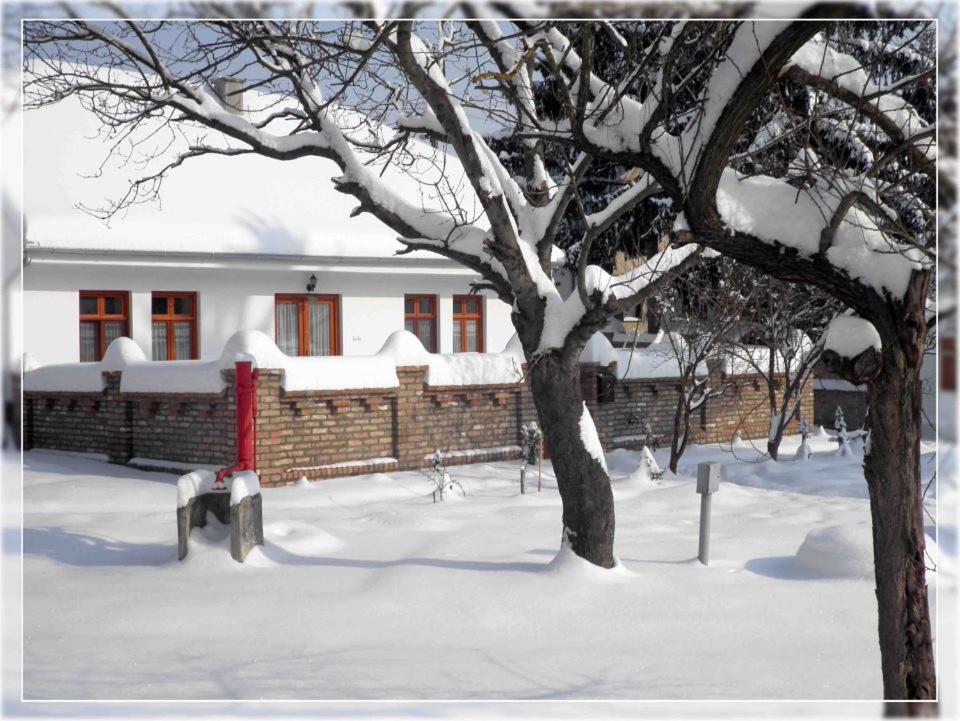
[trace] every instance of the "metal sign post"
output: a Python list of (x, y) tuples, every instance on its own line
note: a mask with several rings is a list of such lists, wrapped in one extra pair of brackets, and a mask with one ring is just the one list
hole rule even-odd
[(700, 463), (698, 467), (697, 480), (697, 491), (701, 496), (701, 502), (698, 558), (703, 565), (709, 565), (709, 537), (710, 533), (711, 495), (719, 489), (720, 463)]

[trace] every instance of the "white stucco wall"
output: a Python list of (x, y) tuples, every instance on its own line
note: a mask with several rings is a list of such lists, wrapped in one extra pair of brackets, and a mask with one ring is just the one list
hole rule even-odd
[[(24, 271), (24, 348), (41, 364), (79, 360), (78, 290), (129, 290), (131, 299), (130, 333), (149, 358), (151, 352), (150, 303), (151, 291), (193, 291), (198, 293), (198, 333), (200, 358), (218, 358), (226, 340), (239, 329), (257, 329), (275, 337), (274, 294), (279, 293), (303, 293), (311, 272), (318, 277), (316, 292), (340, 295), (342, 352), (346, 355), (375, 354), (392, 331), (403, 328), (403, 297), (405, 293), (437, 294), (439, 348), (442, 353), (452, 351), (452, 295), (467, 293), (474, 276), (460, 269), (430, 269), (346, 266), (304, 267), (268, 263), (235, 268), (213, 263), (206, 267), (186, 267), (170, 263), (119, 262), (58, 262), (36, 259)], [(492, 297), (485, 298), (484, 326), (485, 350), (499, 353), (513, 334), (509, 306)]]

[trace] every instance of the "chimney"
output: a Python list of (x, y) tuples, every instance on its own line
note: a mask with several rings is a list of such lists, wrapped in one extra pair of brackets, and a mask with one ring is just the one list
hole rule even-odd
[(213, 79), (211, 84), (215, 93), (223, 105), (229, 110), (236, 112), (244, 112), (243, 95), (243, 90), (244, 84), (241, 79), (233, 77), (218, 77)]

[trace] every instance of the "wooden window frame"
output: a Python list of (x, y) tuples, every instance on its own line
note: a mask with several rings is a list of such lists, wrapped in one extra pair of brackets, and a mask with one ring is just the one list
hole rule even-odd
[[(485, 340), (484, 327), (485, 303), (484, 296), (480, 295), (459, 294), (453, 296), (453, 325), (460, 324), (460, 332), (461, 348), (454, 348), (452, 352), (468, 352), (466, 348), (466, 343), (467, 335), (466, 331), (467, 321), (472, 320), (478, 320), (478, 350), (475, 352), (485, 352)], [(479, 309), (478, 313), (456, 313), (456, 305), (458, 301), (465, 302), (477, 301)]]
[[(190, 325), (190, 360), (197, 360), (199, 356), (198, 351), (198, 294), (194, 291), (151, 291), (151, 339), (152, 337), (152, 324), (161, 322), (167, 324), (167, 347), (166, 360), (175, 360), (174, 323), (188, 321)], [(172, 313), (173, 300), (176, 298), (189, 298), (191, 305), (191, 312), (187, 315)], [(167, 297), (167, 314), (153, 314), (153, 302), (158, 297)]]
[[(437, 307), (438, 309), (437, 295), (433, 294), (419, 294), (404, 294), (404, 329), (408, 319), (417, 321), (430, 320), (432, 333), (433, 348), (426, 348), (427, 352), (437, 353), (439, 347)], [(427, 299), (430, 304), (430, 315), (424, 315), (417, 311), (412, 314), (406, 312), (406, 303), (411, 300), (414, 300), (415, 308), (419, 308), (419, 300)]]
[[(97, 322), (97, 351), (94, 363), (102, 360), (106, 350), (106, 345), (102, 328), (105, 321), (123, 321), (121, 337), (130, 337), (130, 296), (129, 291), (110, 290), (80, 290), (78, 298), (78, 310), (79, 320), (77, 328), (79, 340), (80, 327), (86, 322)], [(121, 314), (108, 314), (104, 312), (104, 301), (105, 297), (120, 297), (122, 308)], [(83, 298), (97, 298), (97, 314), (83, 314), (82, 309)]]
[(328, 302), (332, 304), (331, 323), (331, 355), (336, 356), (341, 355), (341, 308), (340, 295), (334, 294), (294, 293), (276, 293), (275, 298), (275, 341), (279, 346), (279, 305), (286, 303), (296, 303), (300, 306), (298, 314), (298, 344), (301, 357), (311, 357), (305, 352), (309, 347), (309, 323), (308, 304), (314, 302)]

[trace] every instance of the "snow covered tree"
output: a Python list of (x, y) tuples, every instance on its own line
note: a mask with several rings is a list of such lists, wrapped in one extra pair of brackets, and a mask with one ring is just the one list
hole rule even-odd
[(784, 282), (744, 266), (737, 284), (754, 288), (754, 305), (745, 314), (749, 314), (748, 325), (739, 333), (724, 342), (724, 352), (741, 371), (755, 373), (762, 377), (766, 386), (770, 420), (766, 450), (773, 459), (777, 459), (781, 442), (787, 426), (800, 415), (804, 389), (812, 377), (823, 352), (822, 339), (827, 323), (842, 310), (842, 303), (814, 287)]
[(679, 377), (670, 449), (669, 469), (676, 474), (679, 461), (689, 443), (691, 423), (696, 413), (705, 411), (708, 400), (724, 394), (727, 388), (727, 375), (712, 373), (708, 363), (715, 363), (722, 348), (738, 334), (744, 315), (754, 302), (755, 287), (740, 282), (742, 274), (733, 262), (724, 257), (704, 262), (686, 272), (663, 290), (659, 297), (662, 313), (661, 320), (664, 340), (651, 347), (662, 347), (670, 362), (676, 365)]
[[(593, 48), (610, 25), (584, 22), (565, 32), (549, 21), (375, 21), (341, 24), (292, 21), (213, 21), (197, 24), (68, 21), (26, 23), (25, 83), (28, 107), (79, 93), (115, 135), (125, 137), (159, 119), (180, 132), (203, 127), (176, 158), (143, 178), (121, 202), (133, 202), (152, 192), (165, 172), (201, 156), (255, 152), (284, 161), (309, 156), (328, 158), (340, 167), (336, 186), (397, 232), (408, 248), (432, 250), (475, 270), (514, 309), (513, 320), (527, 358), (531, 388), (549, 445), (563, 502), (564, 535), (578, 555), (604, 567), (613, 565), (613, 500), (593, 424), (580, 396), (576, 361), (585, 342), (611, 315), (634, 307), (704, 245), (784, 280), (817, 286), (852, 309), (865, 325), (844, 344), (826, 344), (825, 356), (849, 381), (867, 384), (875, 439), (863, 463), (871, 498), (884, 695), (889, 699), (936, 698), (919, 479), (920, 361), (932, 320), (927, 307), (936, 254), (936, 96), (932, 22), (831, 22), (806, 18), (771, 21), (649, 22), (615, 41), (636, 51), (596, 73)], [(589, 263), (593, 243), (626, 212), (654, 195), (669, 201), (674, 245), (621, 278)], [(554, 238), (570, 210), (583, 226), (574, 292), (564, 295), (550, 277)], [(597, 161), (634, 169), (634, 178), (600, 210), (592, 211), (582, 202), (578, 183)], [(278, 100), (254, 113), (237, 112), (207, 90), (213, 78), (242, 74), (247, 88), (269, 89)], [(386, 166), (442, 168), (442, 177), (429, 185), (430, 204), (399, 196), (381, 176)], [(524, 141), (523, 177), (514, 178), (484, 139), (493, 123)], [(535, 75), (547, 80), (562, 113), (548, 118), (538, 107), (531, 87)], [(556, 178), (546, 170), (547, 149), (567, 153)], [(432, 155), (411, 136), (427, 136), (437, 147)], [(810, 10), (846, 16), (843, 5)], [(458, 177), (470, 200), (459, 201)]]
[[(676, 212), (673, 240), (697, 242), (781, 279), (815, 285), (853, 310), (865, 325), (840, 345), (826, 345), (824, 358), (850, 382), (866, 383), (873, 420), (871, 452), (863, 460), (871, 501), (884, 694), (887, 699), (932, 699), (937, 695), (924, 562), (924, 538), (920, 492), (921, 362), (926, 337), (935, 320), (927, 310), (936, 255), (936, 67), (933, 23), (918, 21), (888, 23), (804, 21), (682, 22), (659, 24), (661, 38), (643, 62), (623, 66), (603, 76), (594, 73), (592, 57), (593, 26), (571, 39), (539, 22), (518, 22), (521, 29), (544, 47), (544, 68), (552, 74), (567, 110), (565, 119), (530, 136), (568, 144), (583, 153), (639, 168), (669, 197)], [(838, 6), (817, 11), (845, 12)]]
[[(407, 251), (424, 250), (441, 254), (479, 273), (485, 287), (513, 306), (512, 318), (528, 363), (528, 378), (542, 429), (549, 444), (563, 505), (563, 534), (578, 556), (603, 567), (613, 567), (614, 514), (613, 497), (593, 422), (581, 398), (578, 357), (587, 340), (615, 314), (634, 307), (699, 255), (695, 245), (664, 249), (630, 272), (615, 277), (589, 262), (591, 244), (629, 210), (658, 189), (649, 177), (629, 185), (596, 212), (584, 212), (579, 183), (595, 159), (589, 153), (569, 153), (557, 178), (545, 171), (545, 144), (524, 137), (523, 176), (514, 177), (483, 137), (496, 127), (523, 137), (543, 125), (530, 82), (544, 61), (555, 67), (549, 40), (535, 30), (488, 21), (404, 21), (363, 22), (257, 21), (158, 22), (71, 20), (25, 24), (25, 100), (29, 108), (76, 96), (102, 121), (107, 146), (143, 164), (144, 171), (124, 195), (102, 209), (103, 217), (156, 196), (167, 172), (184, 172), (201, 157), (256, 153), (285, 162), (313, 156), (331, 160), (341, 171), (331, 182), (358, 201), (355, 213), (371, 213), (397, 234)], [(577, 213), (585, 228), (573, 291), (562, 292), (551, 276), (558, 228), (569, 211)], [(422, 183), (420, 198), (405, 196), (389, 179), (400, 171)]]

